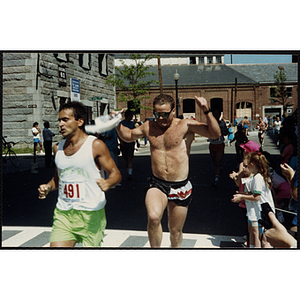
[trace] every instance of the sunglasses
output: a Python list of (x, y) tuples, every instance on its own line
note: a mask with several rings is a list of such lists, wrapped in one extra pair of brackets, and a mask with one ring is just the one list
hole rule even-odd
[(154, 115), (156, 119), (159, 119), (161, 116), (163, 119), (167, 119), (172, 111), (173, 110), (172, 108), (170, 112), (155, 112), (154, 110)]

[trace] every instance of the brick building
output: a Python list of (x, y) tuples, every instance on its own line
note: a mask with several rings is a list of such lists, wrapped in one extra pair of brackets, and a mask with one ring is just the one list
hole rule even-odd
[[(205, 120), (204, 114), (195, 106), (194, 95), (206, 97), (212, 110), (217, 109), (223, 112), (224, 118), (232, 122), (235, 115), (241, 120), (245, 115), (251, 120), (256, 120), (258, 116), (263, 116), (270, 115), (271, 119), (277, 115), (283, 115), (283, 105), (276, 104), (272, 104), (271, 100), (274, 90), (274, 81), (273, 74), (278, 71), (278, 67), (284, 67), (287, 77), (286, 84), (288, 95), (288, 101), (292, 104), (288, 109), (288, 114), (292, 114), (298, 106), (298, 63), (272, 64), (265, 64), (225, 65), (221, 55), (200, 55), (180, 57), (177, 62), (173, 56), (170, 58), (162, 59), (161, 67), (162, 71), (163, 91), (176, 99), (174, 75), (176, 71), (180, 76), (178, 82), (179, 114), (183, 114), (184, 118), (192, 116), (199, 120)], [(159, 85), (153, 85), (149, 92), (150, 98), (143, 105), (148, 106), (152, 106), (153, 99), (160, 93)], [(143, 120), (149, 117), (153, 117), (152, 110), (141, 110), (140, 120)], [(149, 67), (148, 71), (156, 73), (151, 79), (158, 80), (158, 68), (155, 64), (154, 66)], [(119, 108), (127, 105), (118, 101), (117, 105)]]
[[(2, 133), (10, 141), (19, 142), (15, 147), (23, 147), (34, 142), (31, 130), (33, 122), (38, 122), (41, 129), (43, 129), (43, 121), (49, 121), (51, 130), (56, 134), (53, 141), (59, 141), (62, 137), (58, 134), (59, 129), (58, 124), (58, 111), (61, 104), (71, 100), (79, 100), (85, 105), (87, 112), (87, 117), (86, 122), (89, 123), (99, 115), (106, 114), (109, 110), (116, 107), (115, 98), (115, 88), (106, 84), (106, 77), (114, 72), (114, 60), (112, 56), (104, 53), (19, 53), (8, 52), (3, 54), (3, 129)], [(73, 87), (71, 90), (71, 81)]]

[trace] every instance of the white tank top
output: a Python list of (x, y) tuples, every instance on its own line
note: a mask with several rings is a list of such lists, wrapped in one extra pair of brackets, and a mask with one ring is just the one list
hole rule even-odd
[(63, 210), (67, 210), (74, 209), (79, 210), (94, 211), (102, 209), (106, 203), (105, 193), (100, 188), (96, 182), (96, 180), (101, 178), (100, 172), (96, 165), (93, 156), (92, 147), (93, 141), (97, 138), (93, 136), (88, 136), (85, 142), (76, 153), (70, 156), (65, 156), (63, 148), (65, 143), (65, 139), (59, 143), (55, 157), (55, 161), (57, 168), (59, 180), (59, 190), (57, 208)]

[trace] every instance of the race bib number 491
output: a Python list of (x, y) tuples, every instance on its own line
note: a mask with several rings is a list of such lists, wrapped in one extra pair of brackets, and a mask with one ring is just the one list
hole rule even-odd
[(83, 182), (71, 182), (73, 183), (67, 182), (62, 182), (61, 187), (61, 196), (64, 200), (75, 201), (79, 201), (84, 198), (84, 186)]

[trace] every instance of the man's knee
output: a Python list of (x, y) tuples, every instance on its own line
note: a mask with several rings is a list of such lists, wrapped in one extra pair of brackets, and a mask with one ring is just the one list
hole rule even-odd
[(148, 223), (153, 226), (156, 226), (160, 224), (161, 220), (161, 216), (159, 212), (155, 211), (152, 211), (148, 212)]
[(170, 229), (169, 227), (170, 235), (175, 239), (179, 239), (181, 237), (182, 233), (182, 228), (175, 227), (171, 227)]

